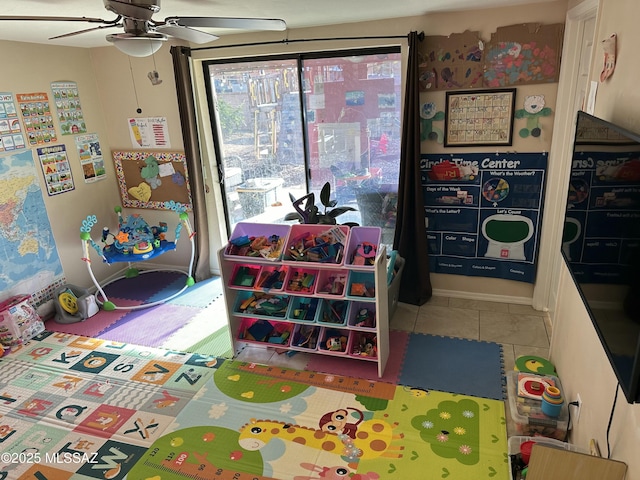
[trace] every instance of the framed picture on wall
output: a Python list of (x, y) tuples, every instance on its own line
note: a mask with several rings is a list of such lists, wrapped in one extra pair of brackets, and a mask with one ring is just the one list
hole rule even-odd
[(513, 126), (513, 115), (515, 103), (516, 88), (509, 89), (477, 90), (446, 92), (445, 127), (445, 135), (444, 146), (512, 146)]

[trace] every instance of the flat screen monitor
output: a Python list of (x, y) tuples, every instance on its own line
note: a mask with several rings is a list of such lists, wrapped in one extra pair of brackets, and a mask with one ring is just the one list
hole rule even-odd
[(580, 111), (577, 118), (562, 242), (562, 254), (588, 311), (601, 342), (628, 402), (640, 402), (639, 382), (640, 378), (640, 136), (609, 122)]

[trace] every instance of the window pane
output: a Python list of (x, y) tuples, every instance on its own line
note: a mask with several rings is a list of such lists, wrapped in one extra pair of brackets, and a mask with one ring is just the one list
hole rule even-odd
[(303, 64), (304, 92), (311, 178), (310, 190), (318, 192), (326, 182), (330, 182), (333, 194), (339, 205), (353, 206), (358, 212), (348, 212), (338, 217), (338, 223), (353, 221), (362, 225), (383, 227), (383, 243), (392, 244), (396, 212), (401, 130), (400, 126), (401, 68), (400, 53), (377, 55), (367, 55), (304, 59)]
[(225, 192), (227, 207), (227, 215), (231, 229), (238, 221), (249, 220), (262, 223), (282, 222), (284, 217), (291, 209), (288, 192), (301, 196), (306, 192), (306, 186), (302, 132), (302, 121), (296, 59), (211, 64), (209, 68), (214, 94), (218, 130), (216, 138), (222, 158), (222, 163), (225, 173)]
[(389, 53), (387, 49), (373, 54), (343, 56), (344, 52), (320, 58), (318, 54), (302, 55), (304, 116), (301, 107), (298, 62), (296, 58), (270, 59), (208, 64), (216, 116), (217, 131), (213, 133), (225, 172), (224, 191), (228, 220), (231, 227), (243, 220), (265, 223), (283, 223), (286, 215), (294, 210), (289, 197), (300, 198), (307, 193), (307, 170), (310, 174), (309, 190), (314, 192), (317, 206), (322, 214), (325, 208), (320, 202), (319, 192), (327, 181), (331, 187), (331, 197), (338, 205), (354, 208), (336, 218), (339, 223), (351, 222), (383, 228), (383, 243), (389, 245), (393, 242), (396, 214), (401, 129), (400, 124), (401, 53)]

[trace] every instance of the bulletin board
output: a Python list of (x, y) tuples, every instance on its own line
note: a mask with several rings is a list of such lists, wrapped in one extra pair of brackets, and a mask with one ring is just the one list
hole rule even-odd
[(188, 211), (192, 208), (188, 174), (185, 154), (177, 152), (113, 151), (113, 156), (123, 207), (166, 210), (165, 202), (180, 202)]

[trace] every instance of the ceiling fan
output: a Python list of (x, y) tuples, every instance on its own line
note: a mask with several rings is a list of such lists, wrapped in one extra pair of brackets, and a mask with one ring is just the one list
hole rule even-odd
[(284, 31), (287, 23), (280, 19), (225, 17), (170, 16), (161, 21), (154, 20), (152, 16), (160, 10), (160, 0), (102, 0), (107, 10), (116, 14), (116, 18), (112, 20), (88, 17), (24, 16), (0, 16), (0, 21), (44, 21), (81, 22), (98, 25), (93, 27), (52, 37), (49, 40), (67, 37), (97, 30), (123, 27), (124, 33), (107, 34), (106, 39), (128, 55), (141, 57), (153, 55), (170, 36), (193, 43), (201, 44), (216, 40), (217, 36), (196, 28), (211, 28)]

